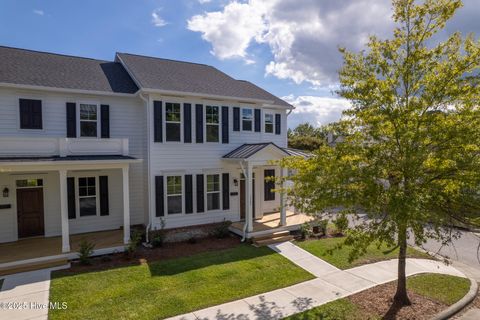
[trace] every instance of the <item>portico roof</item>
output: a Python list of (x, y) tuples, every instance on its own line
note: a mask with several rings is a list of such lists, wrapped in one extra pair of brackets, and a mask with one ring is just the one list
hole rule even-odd
[[(289, 153), (282, 148), (271, 142), (265, 142), (267, 143), (244, 144), (223, 156), (224, 159), (246, 160), (257, 154), (262, 151), (268, 148), (273, 149), (281, 158), (285, 156), (289, 156)], [(271, 159), (274, 160), (276, 159)]]

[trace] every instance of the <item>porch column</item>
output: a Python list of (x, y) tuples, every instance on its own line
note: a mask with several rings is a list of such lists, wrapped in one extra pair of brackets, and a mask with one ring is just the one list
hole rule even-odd
[(69, 226), (68, 209), (68, 204), (67, 193), (68, 195), (67, 186), (67, 170), (59, 170), (59, 176), (60, 198), (61, 218), (62, 240), (62, 253), (70, 252)]
[(280, 194), (280, 224), (281, 226), (285, 226), (287, 225), (286, 216), (287, 218), (286, 211), (286, 198), (285, 193), (283, 190), (285, 190), (286, 186), (285, 177), (287, 177), (287, 169), (286, 169), (282, 167), (280, 169), (280, 178), (282, 182), (281, 189), (282, 187), (282, 192)]
[(122, 178), (123, 188), (123, 204), (124, 226), (124, 244), (128, 244), (128, 243), (130, 239), (130, 212), (129, 189), (129, 167), (127, 166), (122, 168), (122, 172), (123, 180)]
[(247, 178), (246, 189), (246, 194), (247, 204), (246, 209), (247, 227), (247, 231), (249, 232), (253, 232), (253, 198), (252, 194), (253, 186), (253, 170), (251, 162), (247, 162), (247, 173), (246, 180)]

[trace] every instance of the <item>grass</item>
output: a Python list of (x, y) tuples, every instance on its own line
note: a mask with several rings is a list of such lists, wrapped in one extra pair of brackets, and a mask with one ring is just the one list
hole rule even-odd
[(257, 294), (312, 279), (312, 275), (301, 269), (280, 255), (267, 248), (255, 248), (249, 245), (242, 245), (227, 250), (198, 254), (193, 256), (96, 272), (76, 274), (72, 275), (60, 272), (54, 273), (51, 284), (50, 301), (66, 301), (69, 307), (65, 310), (50, 310), (49, 319), (108, 319), (113, 316), (118, 319), (160, 319)]
[[(326, 239), (310, 240), (295, 243), (300, 247), (318, 257), (343, 270), (365, 264), (386, 260), (393, 259), (398, 257), (398, 249), (392, 250), (385, 245), (383, 245), (378, 249), (376, 244), (371, 244), (368, 248), (366, 254), (352, 262), (347, 261), (351, 250), (350, 246), (344, 246), (340, 249), (336, 249), (331, 253), (327, 252), (332, 249), (333, 249), (338, 245), (343, 243), (344, 238), (324, 238)], [(410, 247), (407, 250), (408, 257), (413, 258), (432, 258), (428, 255)]]
[[(422, 274), (407, 278), (407, 287), (409, 291), (439, 302), (447, 305), (451, 305), (460, 300), (469, 291), (470, 283), (468, 279), (448, 275), (434, 274)], [(310, 319), (335, 320), (380, 319), (384, 315), (378, 315), (363, 309), (351, 301), (347, 298), (343, 298), (292, 316), (284, 318), (290, 320), (306, 320)]]

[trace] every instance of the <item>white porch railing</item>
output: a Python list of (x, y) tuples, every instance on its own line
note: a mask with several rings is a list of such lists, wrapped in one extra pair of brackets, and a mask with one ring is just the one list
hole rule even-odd
[(129, 143), (128, 139), (118, 139), (74, 138), (31, 137), (0, 137), (0, 157), (39, 156), (58, 156), (63, 157), (70, 156), (93, 155), (129, 155)]

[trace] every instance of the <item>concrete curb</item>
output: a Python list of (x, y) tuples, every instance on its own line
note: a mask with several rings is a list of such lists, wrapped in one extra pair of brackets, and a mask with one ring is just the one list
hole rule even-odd
[(469, 292), (460, 300), (445, 310), (439, 313), (432, 318), (432, 320), (443, 320), (450, 319), (451, 317), (459, 312), (469, 304), (475, 299), (478, 291), (478, 286), (477, 282), (473, 279), (469, 278), (471, 284)]

